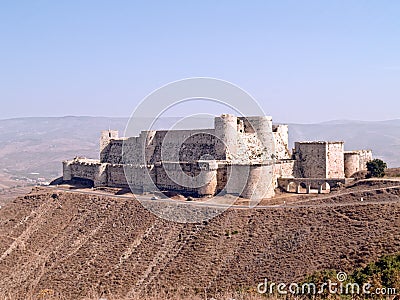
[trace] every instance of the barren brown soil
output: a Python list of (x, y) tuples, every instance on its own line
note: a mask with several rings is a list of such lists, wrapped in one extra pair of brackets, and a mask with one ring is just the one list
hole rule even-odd
[(8, 202), (15, 198), (26, 194), (29, 193), (32, 188), (33, 187), (26, 186), (24, 187), (16, 187), (4, 189), (3, 188), (0, 192), (0, 206), (4, 206)]
[[(266, 278), (275, 282), (289, 282), (302, 280), (307, 275), (319, 270), (330, 269), (346, 272), (375, 260), (381, 255), (400, 252), (400, 189), (396, 182), (370, 182), (360, 183), (328, 195), (301, 198), (278, 206), (253, 209), (232, 208), (204, 224), (180, 224), (159, 219), (142, 207), (140, 203), (133, 199), (108, 195), (84, 194), (56, 189), (38, 188), (28, 195), (15, 199), (0, 210), (0, 294), (10, 294), (16, 299), (34, 298), (48, 290), (67, 299), (83, 299), (87, 294), (94, 293), (101, 296), (140, 297), (159, 292), (179, 291), (188, 295), (243, 289), (255, 290), (257, 284)], [(154, 205), (166, 205), (156, 201)]]
[(0, 206), (4, 205), (11, 200), (19, 196), (22, 196), (30, 192), (32, 188), (27, 182), (23, 182), (13, 179), (10, 175), (6, 174), (0, 172)]
[(386, 177), (400, 177), (400, 168), (389, 168), (385, 171)]

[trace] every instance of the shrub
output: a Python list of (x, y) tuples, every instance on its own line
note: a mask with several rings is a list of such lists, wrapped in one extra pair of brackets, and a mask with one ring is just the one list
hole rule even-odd
[(387, 168), (387, 164), (383, 161), (380, 159), (374, 159), (374, 160), (367, 162), (368, 178), (375, 177), (381, 178), (385, 175), (385, 171)]

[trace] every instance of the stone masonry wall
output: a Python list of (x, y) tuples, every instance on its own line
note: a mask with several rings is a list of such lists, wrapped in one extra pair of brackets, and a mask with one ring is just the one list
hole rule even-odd
[(127, 187), (128, 185), (125, 175), (123, 165), (108, 165), (107, 170), (107, 177), (108, 181), (107, 182), (107, 186), (112, 187)]
[(237, 154), (234, 160), (239, 162), (262, 161), (271, 159), (271, 154), (261, 142), (258, 137), (256, 133), (239, 133), (237, 140)]
[(367, 169), (367, 162), (372, 160), (372, 151), (370, 150), (358, 150), (356, 151), (346, 151), (344, 152), (344, 156), (345, 176), (348, 178), (352, 177), (352, 175), (360, 171), (366, 171)]
[(295, 177), (306, 178), (326, 178), (327, 174), (326, 153), (327, 147), (325, 142), (296, 142), (294, 152), (296, 161), (295, 166)]
[[(103, 145), (108, 137), (106, 133), (111, 131), (104, 132), (104, 136), (101, 140), (102, 146), (101, 162), (113, 164), (131, 164), (138, 165), (143, 164), (143, 158), (145, 158), (147, 164), (153, 164), (162, 160), (175, 161), (193, 161), (201, 159), (209, 159), (222, 160), (231, 159), (244, 162), (253, 160), (262, 161), (271, 159), (273, 153), (275, 158), (280, 159), (289, 158), (287, 125), (282, 125), (271, 127), (271, 121), (269, 117), (262, 118), (252, 117), (252, 123), (259, 132), (257, 134), (246, 119), (239, 120), (245, 124), (241, 133), (236, 126), (233, 133), (233, 128), (230, 123), (237, 123), (237, 119), (230, 116), (220, 119), (216, 119), (216, 129), (183, 130), (163, 131), (142, 131), (138, 137), (134, 137), (115, 139), (109, 139), (109, 145)], [(222, 147), (220, 139), (234, 147), (235, 154), (231, 153), (226, 153), (229, 149)], [(118, 133), (112, 131), (115, 137)], [(260, 139), (267, 141), (262, 143)]]
[(295, 177), (306, 178), (344, 178), (344, 142), (296, 142), (294, 152), (296, 161), (295, 166)]
[(295, 161), (296, 160), (286, 160), (282, 161), (277, 161), (274, 166), (275, 167), (275, 171), (274, 172), (276, 177), (279, 178), (289, 178), (294, 177)]
[(164, 160), (171, 161), (192, 161), (201, 159), (207, 157), (210, 159), (218, 159), (215, 149), (215, 140), (216, 140), (213, 129), (207, 129), (203, 130), (188, 130), (166, 131), (157, 131), (151, 144), (146, 147), (147, 164), (153, 164)]
[(367, 170), (367, 162), (371, 161), (373, 159), (372, 150), (358, 150), (357, 152), (359, 153), (360, 157), (360, 170)]
[(106, 130), (101, 132), (100, 143), (100, 161), (102, 161), (106, 160), (106, 157), (104, 156), (107, 156), (110, 149), (110, 143), (113, 139), (114, 140), (118, 139), (119, 133), (118, 135), (118, 131), (114, 130)]
[(72, 177), (82, 178), (89, 179), (95, 181), (98, 174), (98, 169), (100, 165), (101, 164), (87, 163), (73, 163), (70, 165)]
[(102, 163), (121, 164), (122, 162), (122, 148), (123, 140), (111, 140), (108, 145), (104, 147), (102, 152), (101, 153), (101, 161)]
[[(273, 181), (273, 173), (274, 169), (273, 166), (265, 165), (251, 165), (249, 169), (247, 180), (245, 185), (240, 195), (242, 197), (252, 199), (272, 198), (275, 194), (275, 185)], [(242, 176), (238, 178), (243, 178)]]
[(327, 177), (325, 178), (343, 178), (345, 177), (344, 170), (344, 143), (342, 142), (327, 142)]
[(289, 145), (288, 136), (288, 125), (274, 125), (273, 128), (273, 133), (275, 144), (275, 158), (278, 159), (289, 159), (290, 157)]
[[(156, 167), (156, 183), (158, 188), (169, 190), (178, 190), (197, 193), (200, 195), (211, 195), (215, 194), (217, 186), (217, 170), (218, 166), (215, 162), (211, 161), (210, 162), (198, 163), (187, 163), (183, 166), (178, 163), (165, 163), (162, 165)], [(182, 172), (182, 168), (187, 170), (194, 169), (190, 172)]]

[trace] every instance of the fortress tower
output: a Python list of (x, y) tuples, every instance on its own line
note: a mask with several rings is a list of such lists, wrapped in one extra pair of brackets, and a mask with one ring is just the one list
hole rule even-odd
[(249, 117), (243, 118), (245, 126), (245, 133), (255, 133), (258, 140), (259, 140), (260, 144), (263, 148), (263, 152), (266, 153), (265, 157), (267, 160), (272, 159), (272, 155), (275, 151), (275, 144), (273, 134), (272, 121), (272, 117), (268, 116), (258, 116), (254, 117)]
[(337, 142), (318, 141), (316, 142), (296, 142), (295, 145), (294, 154), (296, 162), (296, 167), (297, 177), (306, 178), (344, 178), (344, 142), (339, 141)]
[(106, 153), (112, 139), (113, 140), (118, 139), (118, 131), (114, 130), (106, 130), (101, 132), (100, 143), (100, 160), (102, 163), (106, 159), (105, 154)]
[(238, 121), (237, 117), (229, 114), (224, 114), (214, 119), (215, 129), (215, 135), (217, 139), (215, 146), (215, 151), (218, 159), (223, 160), (227, 160), (235, 158), (237, 153), (237, 143), (238, 125)]

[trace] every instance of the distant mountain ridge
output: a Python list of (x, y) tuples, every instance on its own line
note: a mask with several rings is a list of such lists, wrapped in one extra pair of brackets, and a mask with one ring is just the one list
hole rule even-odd
[[(0, 120), (0, 171), (5, 171), (11, 174), (26, 176), (32, 173), (40, 173), (35, 175), (49, 179), (57, 177), (61, 174), (61, 161), (72, 158), (79, 155), (94, 158), (98, 157), (98, 144), (100, 131), (109, 128), (119, 130), (122, 136), (129, 118), (124, 118), (72, 116), (64, 117), (40, 117)], [(289, 124), (289, 141), (292, 148), (295, 141), (314, 140), (345, 140), (345, 150), (368, 149), (373, 150), (375, 157), (383, 158), (391, 168), (400, 166), (400, 120), (380, 121), (360, 121), (338, 120), (314, 124)], [(162, 118), (156, 122), (155, 129), (168, 129), (181, 118)], [(202, 119), (199, 126), (212, 126), (212, 120)], [(139, 119), (136, 128), (147, 129), (142, 127)]]

